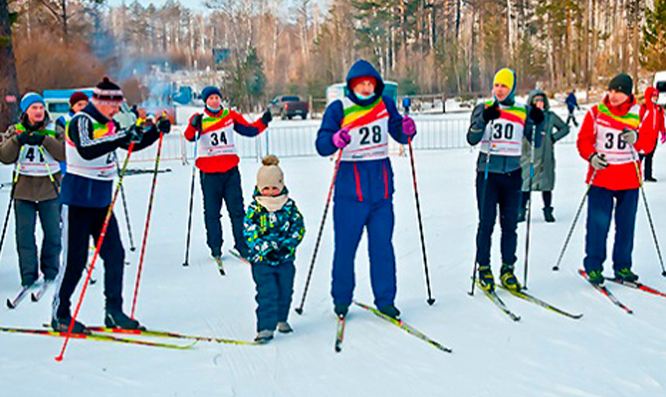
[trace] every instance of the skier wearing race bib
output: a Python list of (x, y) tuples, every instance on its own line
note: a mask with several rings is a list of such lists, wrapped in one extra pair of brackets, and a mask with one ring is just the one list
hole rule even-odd
[(316, 146), (318, 153), (323, 156), (329, 156), (342, 149), (342, 155), (335, 183), (334, 212), (335, 248), (332, 273), (332, 294), (335, 314), (344, 318), (352, 301), (355, 284), (354, 260), (363, 229), (367, 228), (371, 284), (375, 299), (374, 303), (381, 312), (393, 318), (398, 318), (400, 313), (394, 304), (396, 293), (396, 267), (392, 240), (394, 223), (393, 198), (394, 189), (392, 168), (388, 156), (388, 135), (403, 145), (416, 133), (415, 122), (410, 118), (399, 114), (392, 98), (383, 95), (384, 85), (382, 78), (373, 66), (365, 60), (359, 60), (351, 68), (346, 79), (349, 94), (341, 100), (336, 100), (327, 106), (317, 137)]
[[(55, 122), (56, 130), (59, 134), (65, 135), (70, 122), (74, 115), (85, 108), (89, 102), (89, 98), (84, 92), (80, 91), (76, 91), (71, 95), (69, 99), (70, 109), (68, 113), (59, 117)], [(60, 168), (63, 175), (66, 173), (66, 161), (60, 161)]]
[(606, 258), (606, 242), (613, 212), (615, 210), (615, 238), (612, 257), (615, 277), (627, 281), (635, 281), (639, 278), (631, 270), (636, 215), (641, 182), (639, 152), (652, 152), (656, 143), (657, 131), (649, 127), (647, 122), (642, 127), (639, 116), (640, 109), (633, 95), (633, 82), (630, 76), (621, 72), (610, 81), (608, 91), (601, 104), (596, 105), (588, 111), (578, 134), (577, 147), (581, 156), (589, 162), (587, 183), (593, 185), (589, 188), (584, 267), (590, 282), (599, 285), (604, 282), (603, 263)]
[[(61, 178), (58, 161), (66, 159), (63, 134), (57, 134), (54, 126), (46, 116), (43, 97), (35, 93), (28, 93), (22, 98), (20, 106), (23, 113), (20, 123), (12, 126), (5, 132), (0, 150), (0, 161), (5, 164), (16, 164), (17, 178), (12, 187), (12, 195), (15, 205), (16, 241), (22, 286), (30, 286), (37, 281), (40, 268), (46, 282), (53, 281), (58, 273), (61, 247), (61, 232), (59, 223), (60, 207), (58, 203), (59, 185)], [(42, 226), (43, 238), (41, 253), (38, 257), (35, 235), (35, 223), (38, 214)]]
[(240, 173), (238, 166), (240, 159), (237, 153), (234, 141), (235, 133), (250, 137), (256, 136), (265, 130), (272, 119), (270, 112), (266, 111), (259, 120), (251, 124), (240, 114), (230, 109), (224, 109), (221, 105), (222, 94), (217, 87), (205, 87), (201, 94), (205, 107), (202, 114), (197, 113), (192, 116), (185, 131), (185, 138), (190, 141), (198, 140), (195, 166), (200, 169), (200, 181), (203, 194), (204, 216), (207, 238), (207, 243), (212, 255), (218, 263), (221, 262), (223, 241), (220, 210), (224, 199), (231, 220), (236, 254), (244, 258), (248, 258), (248, 248), (243, 235), (245, 214)]
[[(516, 258), (517, 236), (516, 230), (521, 196), (521, 187), (522, 183), (521, 170), (522, 140), (524, 135), (530, 142), (533, 138), (533, 126), (541, 123), (544, 119), (544, 113), (537, 107), (532, 107), (517, 103), (515, 99), (516, 77), (514, 70), (503, 68), (496, 73), (493, 83), (493, 100), (477, 105), (473, 111), (467, 139), (471, 145), (481, 144), (477, 163), (476, 190), (479, 218), (476, 240), (476, 263), (478, 267), (478, 282), (482, 289), (492, 291), (496, 288), (490, 262), (491, 241), (498, 205), (500, 214), (502, 264), (500, 274), (500, 279), (503, 286), (516, 291), (522, 288), (514, 274)], [(540, 146), (539, 135), (536, 135), (536, 147)]]
[[(120, 107), (123, 102), (123, 91), (106, 77), (95, 88), (90, 103), (73, 117), (67, 130), (66, 141), (67, 173), (63, 179), (61, 198), (63, 206), (63, 234), (65, 267), (59, 274), (53, 305), (52, 327), (59, 331), (67, 331), (71, 321), (71, 298), (86, 266), (91, 238), (97, 243), (111, 204), (114, 177), (117, 173), (115, 150), (121, 148), (127, 150), (132, 141), (136, 142), (133, 151), (141, 150), (156, 142), (160, 132), (169, 133), (171, 125), (168, 119), (160, 119), (157, 125), (144, 129), (136, 126), (136, 117), (130, 113), (120, 113)], [(122, 292), (125, 255), (116, 218), (111, 214), (99, 255), (104, 262), (104, 287), (106, 312), (105, 317), (105, 326), (132, 329), (140, 328), (139, 322), (126, 316), (122, 310)], [(77, 333), (86, 332), (86, 327), (76, 320), (72, 332)]]

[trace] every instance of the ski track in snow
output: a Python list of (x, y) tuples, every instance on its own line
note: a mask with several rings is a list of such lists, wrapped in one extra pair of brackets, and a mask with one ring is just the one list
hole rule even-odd
[[(328, 159), (316, 157), (282, 159), (286, 182), (306, 221), (307, 235), (297, 254), (297, 273), (290, 320), (295, 332), (286, 336), (278, 333), (267, 346), (241, 346), (201, 342), (188, 352), (72, 339), (62, 364), (54, 361), (64, 339), (0, 333), (0, 385), (5, 396), (35, 396), (59, 394), (106, 396), (368, 396), (373, 395), (458, 396), (666, 396), (666, 299), (612, 284), (607, 287), (635, 313), (629, 316), (584, 282), (575, 270), (583, 264), (585, 210), (581, 215), (559, 272), (551, 272), (584, 192), (585, 163), (577, 156), (575, 145), (560, 143), (557, 147), (557, 181), (554, 196), (556, 224), (546, 224), (542, 219), (540, 194), (534, 195), (528, 292), (571, 313), (585, 313), (581, 320), (572, 320), (499, 291), (507, 306), (522, 318), (517, 324), (504, 315), (477, 288), (474, 297), (469, 296), (477, 219), (474, 186), (475, 150), (418, 151), (416, 161), (433, 295), (437, 302), (428, 307), (408, 157), (392, 157), (396, 181), (394, 246), (398, 263), (398, 305), (405, 321), (455, 352), (446, 354), (364, 310), (351, 306), (341, 354), (333, 351), (336, 323), (329, 294), (333, 239), (332, 218), (329, 214), (302, 317), (292, 310), (300, 303), (333, 166)], [(160, 166), (174, 172), (159, 174), (153, 215), (135, 316), (150, 328), (251, 341), (255, 334), (255, 289), (249, 266), (228, 255), (223, 256), (227, 276), (220, 276), (205, 244), (200, 186), (196, 183), (189, 269), (183, 266), (191, 168), (174, 161)], [(151, 179), (150, 174), (127, 176), (125, 184), (137, 252), (126, 252), (131, 265), (125, 267), (124, 306), (130, 312)], [(641, 198), (636, 229), (634, 267), (644, 283), (665, 290)], [(0, 325), (37, 328), (50, 317), (51, 290), (38, 305), (26, 300), (15, 311), (0, 310)], [(666, 221), (660, 208), (666, 207), (666, 159), (660, 146), (655, 157), (655, 175), (661, 182), (645, 186), (660, 241), (666, 236)], [(10, 297), (20, 289), (12, 215), (0, 263), (0, 295)], [(103, 323), (103, 261), (98, 262), (94, 271), (99, 283), (90, 286), (78, 319), (89, 325)], [(355, 299), (368, 304), (373, 303), (369, 280), (367, 244), (364, 236), (357, 253)], [(247, 206), (259, 163), (245, 158), (241, 163), (242, 181)], [(525, 224), (519, 226), (517, 273), (522, 280)], [(494, 274), (499, 275), (499, 226), (495, 228), (492, 256)], [(224, 252), (233, 246), (228, 215), (223, 207)], [(129, 248), (121, 200), (115, 210), (125, 245)], [(0, 208), (7, 208), (8, 188), (0, 196)], [(131, 167), (153, 168), (149, 163), (138, 163)], [(611, 262), (606, 260), (606, 274), (610, 276)]]

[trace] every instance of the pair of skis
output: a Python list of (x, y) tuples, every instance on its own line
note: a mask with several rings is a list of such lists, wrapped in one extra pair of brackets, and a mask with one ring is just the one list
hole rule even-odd
[[(512, 290), (502, 287), (500, 287), (514, 296), (553, 312), (573, 319), (579, 319), (584, 315), (580, 314), (574, 314), (561, 309), (551, 304), (524, 291), (525, 290), (517, 291)], [(520, 317), (509, 309), (499, 296), (496, 291), (489, 291), (481, 288), (479, 281), (477, 279), (477, 283), (486, 296), (505, 314), (514, 321), (519, 321)]]
[[(639, 282), (634, 282), (626, 281), (616, 278), (608, 278), (607, 280), (611, 282), (648, 293), (666, 298), (666, 293), (663, 292)], [(620, 308), (629, 314), (633, 314), (633, 310), (625, 305), (603, 285), (598, 285), (590, 283), (594, 288), (605, 296), (616, 306)], [(589, 282), (589, 278), (585, 271), (579, 268), (579, 274)]]
[(34, 284), (29, 286), (23, 286), (22, 288), (14, 299), (7, 298), (6, 304), (9, 309), (15, 309), (33, 289), (38, 288), (30, 294), (32, 302), (38, 302), (43, 297), (50, 286), (54, 282), (50, 281), (47, 281), (42, 284), (38, 286)]
[[(166, 348), (180, 350), (186, 350), (191, 348), (200, 341), (225, 344), (244, 345), (256, 345), (257, 343), (253, 341), (246, 341), (223, 338), (183, 334), (173, 332), (141, 329), (137, 330), (131, 329), (112, 328), (104, 327), (87, 327), (87, 333), (72, 333), (71, 338), (78, 339), (140, 345), (145, 346)], [(0, 332), (40, 335), (59, 337), (66, 337), (68, 332), (57, 331), (50, 329), (47, 324), (44, 329), (36, 329), (5, 327), (0, 327)], [(160, 342), (135, 339), (116, 335), (121, 335), (145, 337), (151, 337), (186, 340), (188, 343), (183, 345), (166, 342)]]
[[(362, 303), (356, 301), (352, 302), (359, 307), (372, 313), (378, 317), (398, 327), (408, 333), (422, 340), (428, 344), (438, 349), (447, 353), (453, 353), (452, 349), (449, 348), (432, 339), (423, 333), (407, 323), (401, 320), (390, 317), (376, 309)], [(336, 335), (334, 349), (337, 352), (341, 352), (346, 320), (346, 316), (339, 316), (337, 322)]]

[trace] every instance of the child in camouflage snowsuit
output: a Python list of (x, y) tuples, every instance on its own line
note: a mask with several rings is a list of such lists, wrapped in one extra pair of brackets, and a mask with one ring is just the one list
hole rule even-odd
[(257, 336), (254, 341), (265, 343), (272, 339), (275, 328), (284, 333), (293, 332), (287, 321), (289, 310), (292, 299), (295, 270), (295, 250), (303, 238), (305, 231), (303, 218), (294, 201), (288, 197), (288, 191), (285, 186), (283, 173), (278, 165), (279, 161), (276, 156), (267, 156), (257, 174), (257, 183), (252, 202), (248, 208), (244, 223), (244, 233), (249, 250), (249, 260), (252, 266), (252, 274), (256, 285), (257, 317)]

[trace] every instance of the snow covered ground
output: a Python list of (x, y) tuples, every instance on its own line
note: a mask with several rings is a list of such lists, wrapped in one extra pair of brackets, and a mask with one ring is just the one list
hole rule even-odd
[[(351, 308), (342, 353), (333, 353), (335, 323), (329, 291), (332, 250), (332, 221), (328, 220), (303, 315), (292, 314), (290, 320), (296, 332), (287, 336), (279, 335), (267, 346), (240, 346), (200, 343), (188, 352), (72, 339), (63, 362), (54, 362), (63, 341), (59, 338), (0, 333), (0, 389), (4, 396), (315, 396), (651, 396), (666, 395), (666, 299), (610, 284), (609, 288), (636, 313), (632, 317), (618, 309), (576, 274), (583, 257), (584, 215), (579, 222), (559, 274), (551, 271), (585, 189), (585, 165), (571, 144), (561, 144), (557, 150), (558, 179), (554, 197), (556, 224), (542, 222), (540, 197), (536, 197), (528, 285), (532, 293), (569, 311), (585, 313), (581, 320), (572, 320), (499, 292), (511, 308), (523, 317), (519, 323), (511, 321), (480, 293), (468, 296), (477, 219), (473, 185), (476, 150), (417, 151), (417, 169), (435, 305), (428, 307), (409, 163), (407, 157), (393, 157), (397, 191), (395, 195), (396, 226), (394, 242), (398, 263), (398, 305), (404, 320), (455, 351), (445, 354), (361, 309)], [(248, 266), (229, 256), (225, 261), (228, 276), (221, 278), (205, 244), (200, 190), (197, 185), (190, 268), (182, 268), (191, 169), (175, 161), (162, 164), (174, 172), (160, 174), (136, 317), (150, 328), (246, 340), (255, 336), (254, 287)], [(306, 219), (308, 233), (298, 252), (294, 307), (299, 304), (333, 167), (328, 158), (310, 157), (282, 160), (288, 186)], [(640, 203), (634, 256), (635, 270), (647, 284), (665, 290), (644, 209)], [(151, 175), (128, 176), (125, 181), (136, 245), (140, 247)], [(655, 223), (664, 248), (666, 192), (666, 152), (660, 147), (654, 162), (659, 183), (645, 186)], [(41, 303), (23, 302), (17, 310), (0, 309), (0, 325), (37, 328), (49, 319), (51, 292)], [(3, 249), (0, 270), (0, 297), (14, 296), (20, 286), (12, 223)], [(103, 321), (102, 262), (94, 273), (100, 281), (89, 288), (79, 319), (89, 326)], [(362, 241), (357, 257), (357, 300), (371, 304), (366, 243)], [(129, 313), (139, 254), (129, 252), (125, 280), (125, 308)], [(245, 198), (249, 202), (258, 163), (245, 159), (241, 165)], [(520, 225), (518, 273), (522, 279), (525, 224)], [(129, 248), (120, 201), (116, 210), (126, 244)], [(9, 194), (6, 187), (0, 196), (0, 208), (5, 210)], [(493, 265), (496, 275), (500, 267), (496, 238)], [(225, 236), (231, 236), (228, 216), (224, 213)]]

